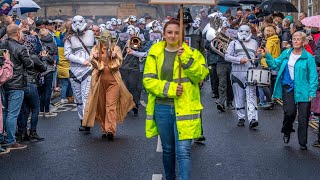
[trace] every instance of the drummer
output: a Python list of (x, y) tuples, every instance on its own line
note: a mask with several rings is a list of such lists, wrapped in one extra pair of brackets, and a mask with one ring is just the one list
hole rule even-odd
[(315, 61), (314, 57), (303, 48), (303, 45), (306, 41), (306, 34), (302, 32), (295, 32), (292, 37), (292, 42), (293, 48), (288, 49), (281, 53), (281, 54), (277, 59), (273, 59), (267, 48), (259, 49), (259, 51), (266, 60), (267, 66), (273, 70), (278, 70), (278, 73), (274, 89), (273, 98), (283, 98), (283, 104), (284, 118), (281, 132), (284, 133), (283, 139), (284, 143), (289, 143), (290, 139), (290, 133), (295, 131), (293, 128), (293, 123), (297, 114), (297, 110), (299, 111), (298, 122), (298, 138), (301, 150), (307, 150), (307, 132), (311, 105), (310, 101), (315, 97), (318, 83), (318, 78)]
[(245, 126), (245, 116), (246, 108), (245, 102), (247, 102), (247, 112), (249, 124), (249, 128), (251, 129), (258, 126), (258, 114), (257, 107), (256, 90), (256, 86), (246, 86), (247, 72), (249, 68), (254, 66), (251, 60), (255, 58), (258, 45), (257, 41), (251, 38), (252, 35), (250, 27), (247, 25), (240, 25), (238, 32), (238, 39), (230, 42), (225, 55), (225, 60), (232, 63), (231, 79), (232, 83), (235, 101), (236, 108), (238, 117), (238, 126)]

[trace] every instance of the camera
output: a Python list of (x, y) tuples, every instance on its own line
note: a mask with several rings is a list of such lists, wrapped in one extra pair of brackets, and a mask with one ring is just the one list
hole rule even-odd
[(3, 54), (8, 51), (6, 50), (8, 49), (0, 49), (0, 66), (4, 65), (4, 63), (5, 59)]
[(266, 42), (268, 42), (264, 39), (262, 39), (260, 45), (261, 48), (265, 48), (266, 46)]

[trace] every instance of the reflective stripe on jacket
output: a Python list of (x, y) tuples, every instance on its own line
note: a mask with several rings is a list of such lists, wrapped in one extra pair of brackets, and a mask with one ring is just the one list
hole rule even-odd
[(192, 50), (187, 44), (183, 43), (184, 52), (180, 58), (182, 63), (181, 82), (183, 89), (182, 95), (179, 98), (176, 94), (177, 84), (178, 86), (179, 59), (177, 55), (174, 64), (173, 81), (169, 82), (165, 80), (160, 80), (161, 75), (162, 65), (164, 62), (164, 56), (165, 42), (163, 41), (153, 45), (150, 50), (145, 65), (143, 83), (149, 94), (148, 97), (148, 103), (146, 109), (147, 116), (146, 121), (146, 135), (148, 139), (159, 134), (156, 123), (154, 120), (154, 109), (157, 97), (163, 97), (174, 98), (177, 128), (179, 137), (179, 140), (192, 139), (197, 138), (201, 136), (201, 122), (200, 113), (203, 108), (200, 99), (200, 90), (198, 84), (200, 82), (208, 75), (209, 71), (207, 67), (205, 67), (206, 62), (202, 54), (197, 50)]

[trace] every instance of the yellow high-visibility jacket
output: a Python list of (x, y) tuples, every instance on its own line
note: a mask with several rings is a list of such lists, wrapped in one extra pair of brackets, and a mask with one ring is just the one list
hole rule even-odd
[(154, 119), (154, 109), (157, 97), (163, 97), (174, 98), (174, 102), (176, 117), (176, 121), (179, 139), (180, 140), (193, 139), (201, 137), (201, 120), (200, 113), (203, 108), (200, 99), (200, 90), (198, 84), (200, 82), (209, 74), (209, 69), (205, 66), (206, 62), (202, 54), (197, 50), (193, 50), (185, 43), (182, 44), (184, 51), (180, 58), (182, 63), (181, 82), (183, 89), (182, 95), (179, 98), (176, 94), (177, 84), (178, 86), (179, 59), (177, 55), (175, 59), (173, 74), (173, 82), (169, 82), (165, 80), (160, 80), (162, 67), (164, 60), (165, 41), (163, 41), (153, 45), (148, 54), (145, 64), (143, 79), (143, 83), (148, 93), (148, 101), (146, 109), (147, 118), (146, 119), (146, 137), (149, 138), (158, 135), (158, 131), (156, 123)]

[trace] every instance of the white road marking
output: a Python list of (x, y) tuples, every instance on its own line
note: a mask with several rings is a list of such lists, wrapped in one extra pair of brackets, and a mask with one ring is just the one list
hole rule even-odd
[(153, 174), (152, 176), (152, 180), (162, 180), (162, 176), (163, 178), (162, 174)]
[(141, 100), (140, 99), (140, 104), (144, 107), (146, 107), (146, 105), (145, 101)]
[(156, 152), (163, 152), (163, 150), (161, 140), (159, 134), (158, 136), (158, 141), (157, 145)]

